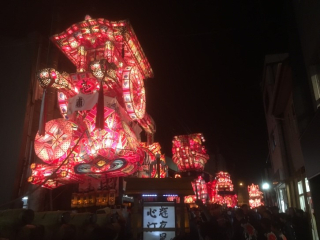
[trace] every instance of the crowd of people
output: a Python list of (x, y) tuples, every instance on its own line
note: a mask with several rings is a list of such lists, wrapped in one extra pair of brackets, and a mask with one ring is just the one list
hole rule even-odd
[[(312, 240), (311, 230), (307, 215), (303, 210), (295, 208), (288, 208), (285, 213), (280, 213), (278, 207), (274, 206), (270, 207), (262, 206), (252, 210), (246, 203), (237, 208), (228, 208), (218, 204), (204, 205), (200, 199), (195, 202), (199, 207), (188, 208), (189, 220), (189, 231), (172, 239), (164, 238), (158, 238), (165, 240)], [(93, 232), (92, 239), (98, 240), (102, 239), (133, 240), (142, 239), (141, 234), (135, 239), (132, 234), (132, 227), (130, 218), (131, 214), (123, 214), (123, 212), (117, 211), (110, 216), (110, 224), (105, 228), (97, 229)]]
[(197, 203), (199, 207), (189, 209), (189, 215), (190, 233), (186, 235), (177, 237), (174, 239), (211, 240), (287, 240), (307, 240), (312, 239), (310, 228), (305, 212), (301, 209), (291, 208), (287, 209), (286, 213), (280, 213), (277, 206), (269, 207), (261, 206), (255, 209), (251, 209), (248, 205), (245, 204), (238, 208), (225, 208), (221, 205), (215, 204), (208, 206), (203, 205), (200, 199)]

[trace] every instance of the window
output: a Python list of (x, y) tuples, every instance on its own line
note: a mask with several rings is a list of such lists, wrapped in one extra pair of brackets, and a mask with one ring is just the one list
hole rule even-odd
[(28, 209), (28, 197), (24, 197), (20, 200), (22, 200), (23, 206), (24, 209)]
[(300, 208), (304, 211), (306, 211), (305, 201), (305, 197), (303, 195), (299, 197), (300, 204)]
[(280, 188), (279, 191), (279, 208), (281, 212), (285, 212), (285, 211), (287, 207), (287, 203), (286, 205), (285, 198), (286, 197), (285, 194), (286, 194), (285, 189)]
[(315, 98), (317, 108), (320, 107), (320, 73), (320, 66), (318, 65), (314, 65), (316, 66), (310, 66), (309, 71), (311, 76), (311, 80), (314, 93), (314, 100)]
[(307, 178), (305, 178), (306, 192), (310, 192), (310, 190), (309, 183)]
[(288, 207), (288, 199), (287, 190), (286, 192), (287, 185), (283, 183), (278, 183), (280, 184), (276, 186), (275, 189), (277, 197), (277, 205), (279, 208), (280, 212), (285, 212)]
[(299, 181), (298, 184), (298, 192), (300, 194), (298, 195), (303, 194), (303, 190), (302, 181)]
[(304, 211), (306, 211), (305, 198), (303, 188), (303, 183), (304, 182), (300, 181), (296, 184), (298, 185), (298, 190), (299, 198), (300, 208)]

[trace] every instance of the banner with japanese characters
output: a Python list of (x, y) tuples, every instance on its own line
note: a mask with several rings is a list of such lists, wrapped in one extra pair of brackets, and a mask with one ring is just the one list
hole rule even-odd
[(145, 202), (143, 208), (143, 223), (144, 239), (153, 240), (172, 240), (175, 236), (176, 221), (175, 220), (175, 204), (167, 202)]

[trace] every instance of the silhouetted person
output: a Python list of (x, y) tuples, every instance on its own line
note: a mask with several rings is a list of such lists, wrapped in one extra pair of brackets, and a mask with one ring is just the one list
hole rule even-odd
[(286, 213), (279, 213), (279, 220), (281, 225), (281, 229), (283, 233), (286, 237), (289, 240), (296, 240), (295, 232), (289, 217)]
[(307, 218), (305, 215), (304, 211), (300, 209), (295, 209), (295, 215), (292, 221), (294, 229), (295, 229), (296, 237), (297, 240), (311, 240), (312, 238)]
[(271, 230), (276, 236), (277, 240), (287, 240), (286, 236), (285, 236), (281, 230), (280, 224), (276, 222), (272, 222), (271, 226)]
[(258, 239), (261, 240), (265, 240), (267, 239), (267, 235), (271, 233), (272, 233), (271, 228), (271, 220), (267, 218), (262, 218), (260, 221), (261, 228), (258, 232)]
[(245, 217), (244, 211), (241, 209), (237, 209), (235, 212), (235, 219), (233, 227), (234, 234), (233, 235), (232, 240), (245, 240), (250, 239), (255, 240), (256, 238), (257, 237), (255, 228), (251, 225)]
[(204, 206), (201, 200), (196, 200), (196, 203), (199, 207), (202, 212), (205, 216), (207, 221), (202, 224), (200, 228), (200, 232), (203, 239), (210, 240), (210, 239), (219, 240), (228, 240), (227, 236), (226, 235), (226, 229), (224, 225), (226, 221), (222, 219), (222, 206), (218, 204), (215, 204), (211, 206), (209, 211), (206, 206)]

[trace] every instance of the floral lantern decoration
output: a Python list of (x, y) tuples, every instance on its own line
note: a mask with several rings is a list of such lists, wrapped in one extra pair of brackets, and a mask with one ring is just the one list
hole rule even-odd
[(203, 171), (206, 163), (209, 158), (205, 148), (202, 144), (205, 140), (201, 133), (194, 134), (175, 136), (173, 140), (172, 153), (173, 154), (172, 158), (174, 162), (178, 167), (179, 171)]
[[(37, 74), (38, 81), (44, 92), (41, 110), (39, 131), (34, 140), (35, 153), (45, 163), (33, 166), (29, 182), (51, 188), (70, 183), (81, 182), (91, 176), (103, 176), (107, 178), (132, 175), (137, 172), (139, 167), (148, 157), (145, 152), (145, 148), (140, 145), (140, 133), (143, 129), (148, 135), (149, 146), (152, 142), (156, 127), (153, 120), (146, 112), (146, 100), (144, 84), (144, 80), (153, 77), (153, 72), (129, 21), (111, 21), (101, 18), (96, 19), (86, 16), (84, 21), (74, 24), (62, 32), (51, 37), (52, 41), (60, 50), (76, 67), (76, 73), (61, 73), (51, 67), (40, 70)], [(45, 94), (48, 88), (56, 89), (61, 118), (45, 122), (46, 111), (45, 104), (46, 99)], [(201, 165), (201, 160), (196, 160), (195, 166)]]

